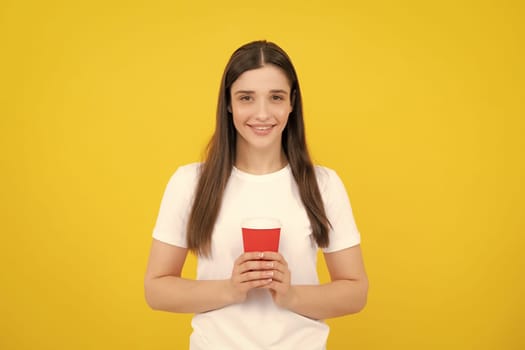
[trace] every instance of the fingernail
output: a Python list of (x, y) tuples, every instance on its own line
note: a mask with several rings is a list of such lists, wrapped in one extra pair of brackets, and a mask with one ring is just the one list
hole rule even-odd
[(263, 258), (264, 254), (262, 251), (260, 254), (259, 252), (259, 257), (262, 258)]

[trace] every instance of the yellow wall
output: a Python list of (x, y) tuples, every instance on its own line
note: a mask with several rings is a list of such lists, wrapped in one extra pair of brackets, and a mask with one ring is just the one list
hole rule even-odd
[[(278, 42), (293, 58), (302, 83), (309, 143), (316, 161), (336, 169), (348, 187), (363, 240), (363, 248), (371, 284), (368, 307), (361, 314), (331, 320), (330, 349), (525, 349), (523, 260), (525, 203), (523, 194), (524, 122), (524, 13), (521, 1), (281, 1), (277, 2), (223, 1), (3, 1), (0, 5), (0, 126), (1, 132), (0, 349), (185, 349), (188, 343), (190, 316), (150, 311), (144, 302), (142, 282), (153, 226), (166, 181), (178, 165), (198, 160), (212, 130), (219, 78), (230, 53), (244, 42), (263, 38)], [(194, 258), (185, 267), (185, 276), (193, 276)], [(327, 279), (326, 269), (320, 267), (323, 280)]]

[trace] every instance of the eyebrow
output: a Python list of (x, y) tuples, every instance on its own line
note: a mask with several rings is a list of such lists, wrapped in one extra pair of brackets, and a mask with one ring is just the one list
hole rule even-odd
[[(241, 94), (253, 94), (256, 92), (252, 90), (239, 90), (235, 92), (234, 91), (234, 95)], [(281, 93), (285, 94), (289, 93), (289, 92), (283, 89), (274, 89), (270, 90), (270, 93)]]

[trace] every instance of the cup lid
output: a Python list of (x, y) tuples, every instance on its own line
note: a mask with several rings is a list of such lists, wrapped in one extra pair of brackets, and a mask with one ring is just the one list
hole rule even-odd
[(281, 228), (281, 223), (278, 219), (274, 218), (262, 217), (255, 217), (253, 218), (248, 218), (244, 219), (241, 223), (242, 228), (256, 229)]

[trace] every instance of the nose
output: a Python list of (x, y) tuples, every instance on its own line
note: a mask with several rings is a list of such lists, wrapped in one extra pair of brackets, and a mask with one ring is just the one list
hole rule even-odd
[(258, 104), (257, 105), (256, 115), (256, 119), (260, 121), (264, 121), (270, 118), (271, 113), (270, 112), (269, 103), (263, 99), (260, 99)]

